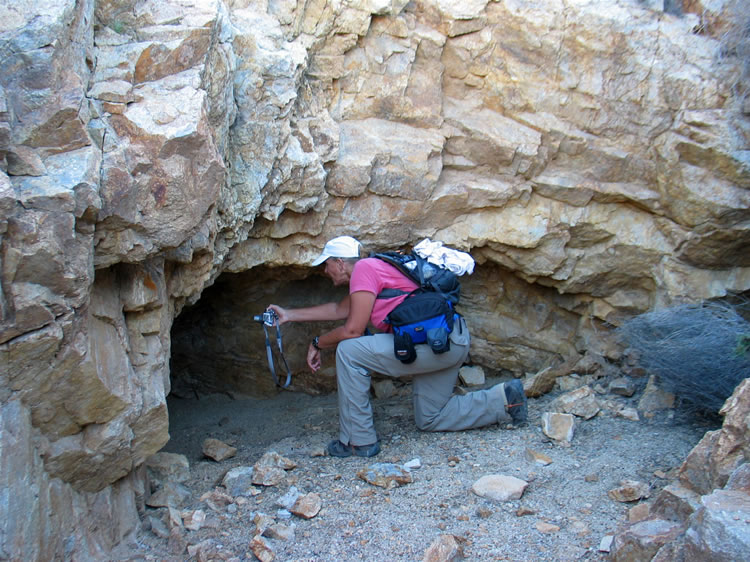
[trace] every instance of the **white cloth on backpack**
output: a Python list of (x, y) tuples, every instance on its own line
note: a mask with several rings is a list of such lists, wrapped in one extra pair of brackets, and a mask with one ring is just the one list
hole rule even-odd
[(434, 242), (428, 238), (422, 241), (414, 247), (414, 250), (419, 256), (436, 265), (444, 267), (458, 276), (473, 273), (475, 263), (472, 257), (467, 253), (443, 246), (443, 243), (438, 241)]

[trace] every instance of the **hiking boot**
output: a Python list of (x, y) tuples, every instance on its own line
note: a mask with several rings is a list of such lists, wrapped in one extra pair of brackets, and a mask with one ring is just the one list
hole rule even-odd
[(527, 401), (522, 382), (518, 379), (514, 379), (504, 384), (504, 390), (507, 402), (506, 409), (512, 419), (514, 424), (520, 424), (527, 421)]
[(346, 445), (339, 440), (332, 440), (327, 446), (327, 451), (330, 456), (338, 457), (342, 458), (351, 456), (353, 455), (361, 457), (372, 457), (376, 455), (380, 452), (380, 442), (378, 441), (373, 444), (360, 446)]

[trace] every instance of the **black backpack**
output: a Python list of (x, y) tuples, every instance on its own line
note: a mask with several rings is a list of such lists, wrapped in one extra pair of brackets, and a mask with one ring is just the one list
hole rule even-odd
[[(408, 254), (392, 251), (377, 253), (371, 256), (382, 260), (394, 266), (406, 276), (418, 284), (422, 291), (433, 291), (440, 294), (453, 305), (458, 304), (460, 297), (460, 283), (456, 274), (444, 267), (430, 263), (424, 258), (413, 252)], [(396, 289), (386, 289), (379, 294), (377, 298), (388, 298), (405, 293)]]
[(460, 284), (456, 275), (446, 268), (430, 263), (415, 253), (406, 254), (390, 251), (371, 255), (394, 266), (407, 277), (420, 286), (411, 292), (394, 289), (384, 289), (376, 298), (390, 298), (406, 294), (406, 299), (390, 312), (385, 321), (392, 326), (394, 334), (394, 355), (404, 363), (412, 363), (417, 356), (414, 344), (427, 343), (434, 353), (444, 353), (450, 349), (450, 341), (448, 335), (452, 332), (457, 315), (453, 306), (458, 303), (460, 296)]

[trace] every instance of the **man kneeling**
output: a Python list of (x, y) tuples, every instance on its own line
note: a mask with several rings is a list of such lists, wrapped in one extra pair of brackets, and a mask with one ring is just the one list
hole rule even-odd
[[(395, 267), (377, 258), (361, 258), (361, 244), (347, 235), (330, 240), (312, 266), (325, 265), (325, 273), (336, 286), (349, 285), (349, 294), (339, 302), (333, 302), (307, 308), (287, 309), (272, 304), (268, 307), (276, 312), (279, 323), (342, 320), (342, 325), (313, 339), (308, 348), (307, 363), (314, 373), (321, 368), (321, 349), (336, 348), (336, 365), (340, 427), (339, 438), (330, 442), (327, 447), (328, 454), (338, 457), (358, 456), (371, 457), (380, 453), (380, 444), (374, 426), (372, 407), (369, 398), (371, 371), (395, 378), (410, 376), (413, 382), (413, 402), (416, 424), (421, 431), (458, 431), (503, 422), (522, 423), (527, 419), (527, 402), (521, 382), (516, 379), (485, 390), (454, 396), (453, 391), (459, 370), (469, 353), (470, 335), (464, 319), (459, 316), (450, 334), (450, 346), (446, 352), (435, 354), (428, 345), (416, 345), (416, 358), (408, 364), (395, 358), (392, 328), (385, 322), (386, 316), (418, 286)], [(386, 289), (396, 289), (403, 294), (389, 298), (377, 298)], [(364, 335), (369, 321), (381, 333)]]

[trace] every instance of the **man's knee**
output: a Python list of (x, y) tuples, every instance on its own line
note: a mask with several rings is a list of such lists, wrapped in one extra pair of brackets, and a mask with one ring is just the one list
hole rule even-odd
[(356, 339), (348, 339), (342, 341), (338, 343), (336, 350), (336, 359), (338, 365), (342, 361), (347, 363), (351, 362), (356, 344)]
[(418, 429), (422, 431), (435, 431), (438, 416), (438, 412), (431, 415), (420, 411), (415, 411), (415, 423)]

